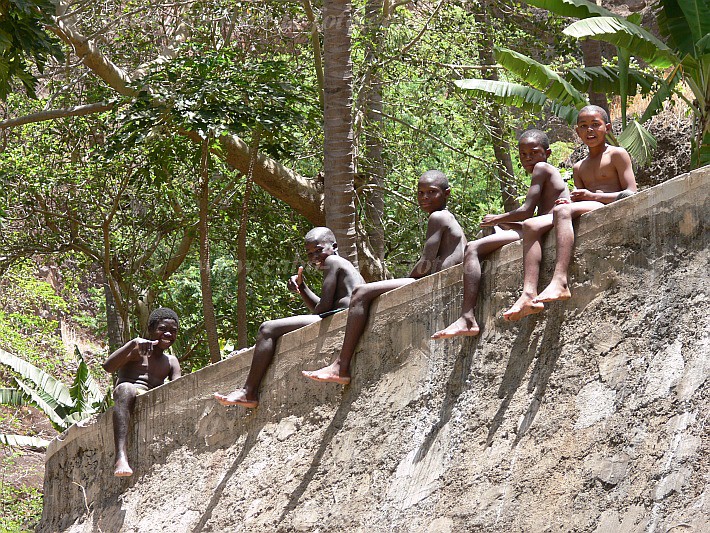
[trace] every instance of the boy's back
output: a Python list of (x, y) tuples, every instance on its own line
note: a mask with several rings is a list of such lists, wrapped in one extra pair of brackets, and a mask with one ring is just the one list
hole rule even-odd
[(344, 309), (348, 307), (353, 290), (358, 285), (365, 283), (361, 275), (350, 261), (338, 255), (331, 255), (326, 260), (327, 267), (324, 277), (322, 296), (321, 300), (327, 298), (328, 291), (326, 289), (326, 285), (329, 281), (329, 277), (333, 276), (335, 284), (334, 286), (332, 303), (327, 310), (324, 308), (322, 312), (327, 312), (339, 309)]

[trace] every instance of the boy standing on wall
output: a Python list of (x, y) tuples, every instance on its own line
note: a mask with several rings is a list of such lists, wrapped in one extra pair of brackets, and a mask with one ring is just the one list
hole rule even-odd
[[(575, 131), (589, 150), (588, 156), (574, 165), (573, 174), (575, 188), (571, 193), (571, 198), (558, 200), (553, 210), (553, 223), (556, 233), (556, 244), (557, 256), (553, 277), (547, 288), (538, 295), (537, 290), (541, 255), (528, 255), (524, 261), (524, 283), (523, 294), (509, 310), (504, 313), (504, 318), (512, 321), (543, 310), (545, 302), (570, 299), (571, 295), (568, 284), (567, 272), (572, 255), (574, 240), (573, 220), (583, 214), (603, 207), (607, 204), (635, 193), (637, 188), (630, 157), (624, 148), (611, 146), (606, 143), (606, 134), (612, 130), (608, 115), (603, 108), (591, 105), (580, 110)], [(535, 246), (541, 249), (541, 239), (549, 229), (530, 226), (525, 222), (524, 227), (524, 248)]]
[(315, 227), (304, 236), (308, 260), (314, 266), (325, 273), (320, 299), (306, 284), (302, 276), (303, 267), (299, 267), (297, 274), (291, 277), (287, 283), (289, 290), (300, 295), (306, 305), (314, 314), (295, 316), (263, 322), (259, 329), (252, 362), (244, 387), (225, 395), (215, 393), (214, 398), (224, 406), (238, 405), (248, 408), (258, 407), (258, 393), (260, 384), (273, 358), (277, 341), (282, 335), (318, 321), (325, 317), (346, 309), (350, 302), (352, 292), (356, 285), (364, 283), (364, 279), (349, 261), (338, 255), (336, 239), (331, 230), (325, 227)]
[(340, 354), (329, 366), (313, 371), (303, 371), (304, 376), (316, 381), (349, 384), (351, 377), (350, 364), (359, 340), (364, 332), (369, 314), (370, 307), (375, 298), (387, 292), (414, 282), (415, 280), (462, 262), (466, 241), (464, 233), (453, 214), (445, 208), (450, 194), (448, 180), (442, 172), (435, 170), (429, 170), (422, 175), (418, 183), (418, 204), (428, 215), (427, 233), (421, 257), (412, 270), (408, 278), (386, 280), (360, 285), (355, 288), (349, 308), (343, 344)]
[[(549, 140), (546, 134), (539, 130), (531, 129), (521, 135), (518, 146), (519, 157), (525, 171), (531, 175), (531, 183), (524, 203), (519, 208), (500, 215), (489, 214), (484, 217), (481, 223), (482, 227), (494, 226), (494, 233), (468, 243), (465, 252), (463, 274), (463, 301), (461, 316), (448, 327), (433, 334), (432, 339), (439, 339), (460, 336), (474, 336), (481, 332), (474, 315), (481, 279), (481, 260), (505, 245), (523, 238), (523, 220), (535, 220), (535, 226), (551, 228), (553, 220), (551, 213), (556, 201), (560, 199), (569, 198), (569, 193), (565, 182), (556, 168), (546, 162), (551, 153)], [(537, 253), (526, 248), (524, 254)], [(537, 216), (531, 219), (537, 208)]]

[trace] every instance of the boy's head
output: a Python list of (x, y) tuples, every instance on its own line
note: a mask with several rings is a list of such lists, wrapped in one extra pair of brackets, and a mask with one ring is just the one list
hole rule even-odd
[(417, 196), (419, 205), (422, 210), (430, 214), (445, 208), (450, 192), (450, 188), (446, 176), (441, 172), (437, 170), (431, 170), (424, 173), (420, 178), (418, 184), (418, 192)]
[(310, 230), (305, 237), (305, 243), (307, 255), (309, 263), (319, 268), (322, 266), (326, 258), (331, 255), (337, 254), (337, 243), (333, 233), (328, 227), (317, 227)]
[(540, 162), (546, 162), (551, 153), (549, 139), (545, 133), (536, 129), (531, 129), (524, 132), (520, 137), (518, 145), (519, 157), (521, 163), (523, 167), (528, 174), (532, 173), (535, 165)]
[(611, 126), (608, 114), (603, 108), (595, 105), (589, 105), (582, 108), (579, 112), (577, 120), (576, 132), (584, 144), (590, 148), (605, 143), (606, 134), (611, 131)]
[(151, 340), (160, 340), (158, 347), (164, 350), (170, 347), (175, 341), (179, 325), (178, 315), (171, 309), (162, 307), (155, 310), (149, 315), (148, 322), (148, 335)]

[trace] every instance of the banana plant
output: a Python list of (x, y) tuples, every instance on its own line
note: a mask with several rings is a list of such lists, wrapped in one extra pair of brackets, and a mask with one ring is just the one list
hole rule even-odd
[[(595, 67), (574, 69), (562, 75), (523, 54), (502, 48), (496, 50), (496, 61), (529, 85), (502, 82), (492, 83), (488, 80), (460, 80), (456, 82), (459, 87), (492, 96), (503, 103), (537, 111), (548, 105), (553, 113), (571, 124), (576, 122), (576, 111), (588, 103), (584, 92), (593, 91), (619, 94), (621, 98), (623, 130), (618, 140), (641, 165), (649, 161), (656, 144), (655, 138), (641, 125), (659, 111), (674, 94), (685, 100), (695, 117), (694, 124), (692, 167), (697, 167), (710, 162), (709, 106), (710, 88), (710, 0), (660, 0), (659, 26), (668, 43), (659, 40), (638, 25), (638, 17), (632, 15), (627, 19), (585, 0), (527, 0), (530, 5), (546, 9), (562, 16), (581, 18), (564, 30), (565, 34), (581, 39), (591, 38), (609, 42), (617, 47), (619, 60), (616, 67)], [(638, 92), (654, 94), (639, 120), (627, 120), (626, 101)], [(632, 55), (659, 69), (671, 69), (667, 75), (647, 74), (628, 67)], [(676, 87), (682, 79), (695, 95), (693, 100), (686, 97)]]
[[(71, 425), (97, 413), (105, 411), (110, 406), (110, 392), (104, 395), (90, 374), (88, 366), (79, 350), (75, 348), (78, 366), (72, 385), (68, 387), (37, 367), (15, 355), (0, 349), (0, 363), (12, 369), (19, 377), (14, 378), (16, 387), (0, 389), (0, 403), (14, 406), (31, 405), (41, 410), (49, 419), (55, 429), (60, 432), (68, 429)], [(0, 434), (0, 443), (8, 445), (20, 446), (47, 447), (48, 441), (35, 437), (16, 435)]]

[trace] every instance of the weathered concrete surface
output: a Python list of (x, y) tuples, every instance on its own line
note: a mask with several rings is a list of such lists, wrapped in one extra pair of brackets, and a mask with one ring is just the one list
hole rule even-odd
[[(706, 531), (710, 518), (708, 490), (707, 379), (709, 369), (707, 212), (710, 166), (582, 217), (572, 273), (573, 300), (549, 305), (547, 312), (511, 325), (498, 317), (515, 299), (521, 287), (521, 245), (504, 247), (488, 264), (479, 315), (484, 328), (481, 338), (432, 342), (428, 335), (458, 316), (461, 271), (457, 267), (381, 297), (357, 357), (355, 382), (348, 388), (306, 381), (299, 372), (328, 361), (341, 341), (344, 313), (286, 336), (265, 384), (261, 407), (253, 411), (219, 406), (211, 398), (212, 392), (229, 390), (242, 384), (251, 354), (210, 367), (139, 397), (130, 454), (136, 474), (130, 479), (112, 478), (113, 446), (109, 415), (86, 428), (73, 428), (47, 451), (44, 515), (38, 531), (221, 532), (225, 531), (612, 532)], [(551, 261), (547, 260), (543, 282), (549, 280)]]

